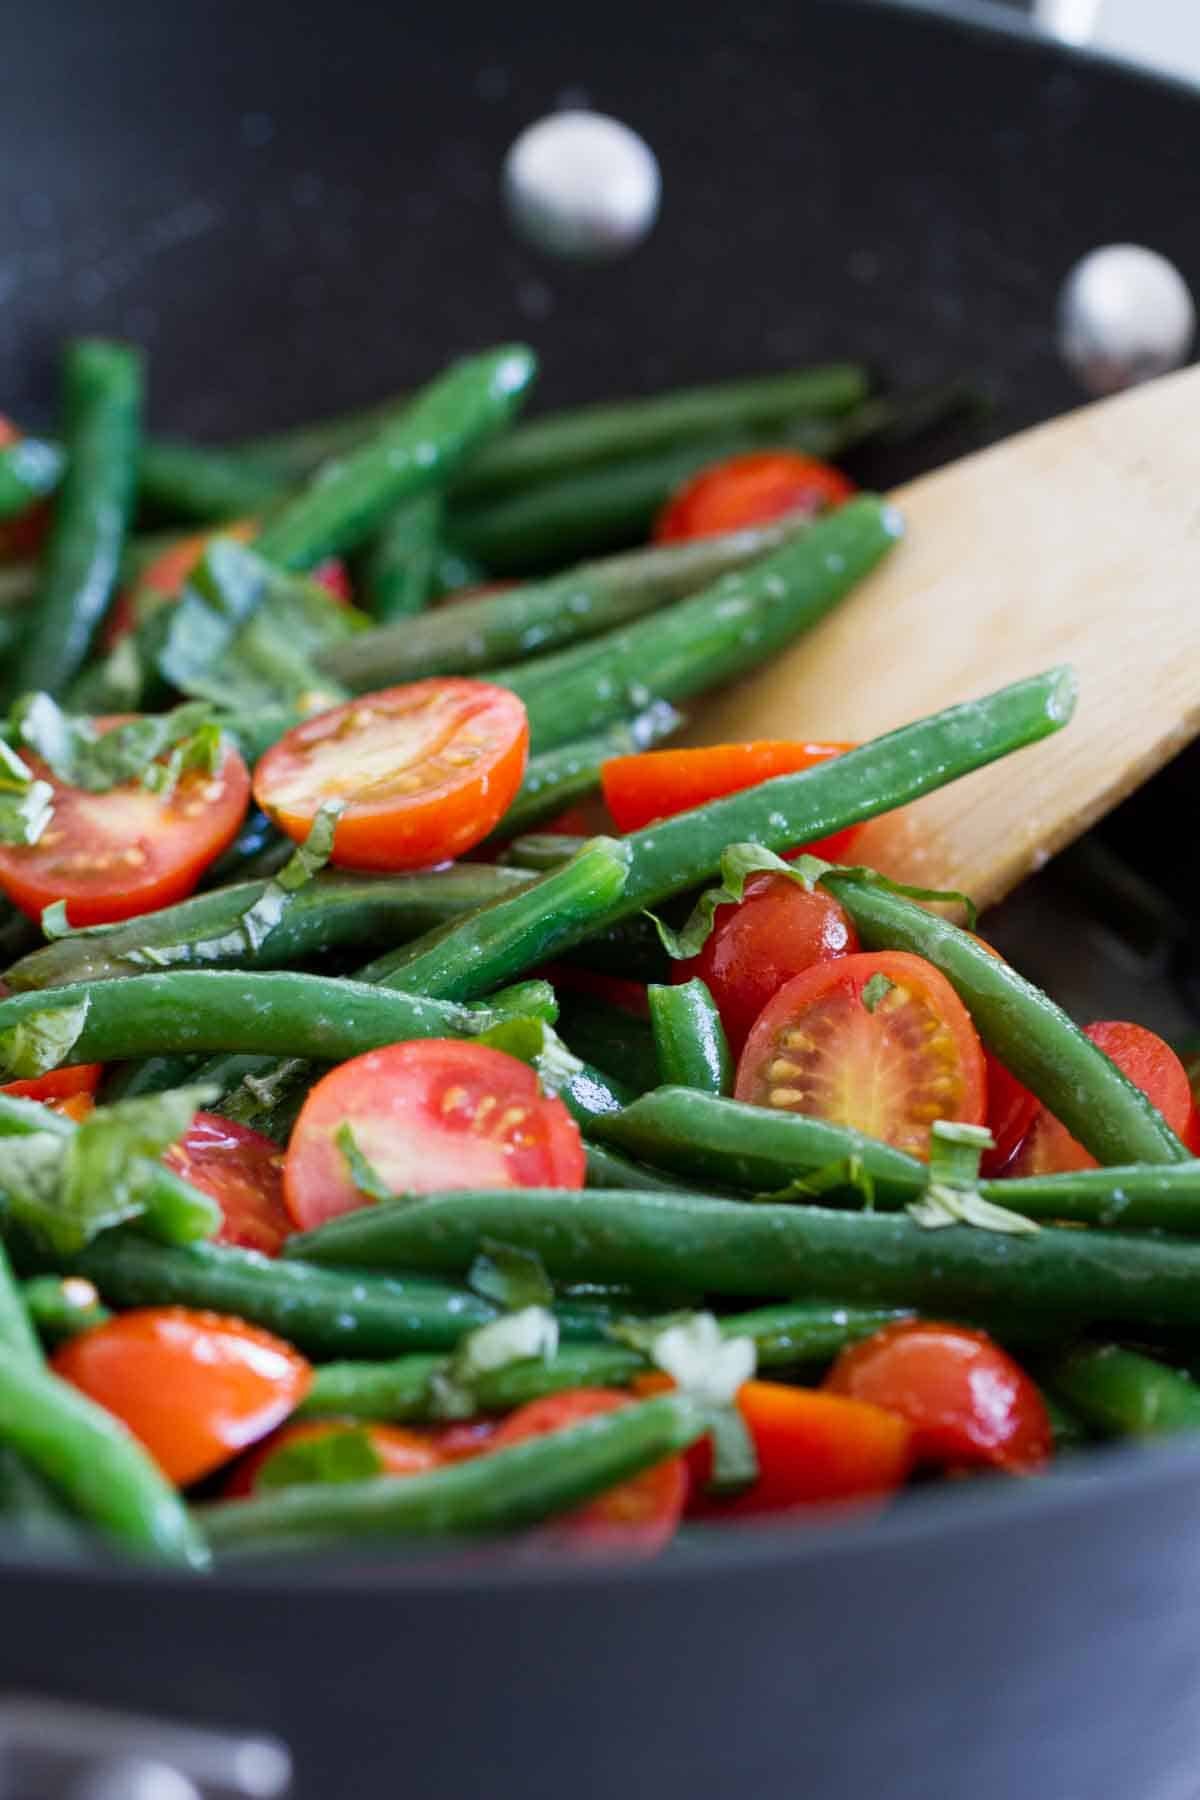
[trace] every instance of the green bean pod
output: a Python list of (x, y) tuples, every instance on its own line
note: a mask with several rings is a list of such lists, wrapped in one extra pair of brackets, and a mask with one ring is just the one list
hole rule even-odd
[(0, 447), (0, 522), (16, 518), (53, 493), (63, 475), (64, 457), (58, 446), (35, 437), (22, 436)]
[(215, 524), (255, 515), (277, 503), (288, 490), (289, 480), (269, 465), (246, 454), (170, 440), (154, 439), (144, 444), (139, 465), (139, 485), (142, 501), (159, 516)]
[(464, 864), (420, 874), (369, 875), (327, 869), (289, 895), (278, 923), (259, 940), (254, 932), (239, 937), (239, 924), (270, 884), (265, 880), (244, 882), (200, 894), (153, 913), (55, 940), (11, 965), (4, 979), (17, 992), (131, 977), (175, 967), (271, 970), (322, 956), (336, 949), (396, 945), (499, 897), (523, 890), (533, 878), (523, 872), (481, 864)]
[(1053, 1318), (1109, 1320), (1136, 1325), (1193, 1325), (1200, 1305), (1200, 1246), (1191, 1240), (1089, 1229), (1045, 1227), (1033, 1235), (1005, 1236), (963, 1225), (931, 1230), (906, 1217), (767, 1203), (758, 1206), (693, 1194), (512, 1189), (497, 1193), (424, 1195), (351, 1213), (289, 1241), (284, 1253), (323, 1264), (459, 1272), (468, 1268), (484, 1236), (537, 1252), (554, 1279), (616, 1282), (718, 1296), (837, 1295), (851, 1301), (911, 1306), (953, 1317), (997, 1310)]
[(514, 690), (526, 704), (535, 754), (636, 712), (654, 698), (677, 702), (750, 671), (827, 614), (894, 546), (903, 528), (897, 511), (879, 498), (862, 494), (754, 563), (725, 575), (709, 587), (650, 616), (585, 643), (494, 672), (491, 679)]
[(0, 1240), (0, 1361), (12, 1361), (37, 1369), (43, 1361), (38, 1339), (21, 1291), (14, 1276), (4, 1244)]
[(733, 1085), (734, 1067), (733, 1058), (717, 1007), (706, 984), (697, 977), (682, 985), (653, 984), (646, 990), (661, 1082), (717, 1097), (728, 1094)]
[(389, 511), (405, 499), (444, 481), (450, 470), (475, 446), (503, 425), (521, 401), (534, 377), (537, 359), (526, 347), (512, 344), (457, 363), (413, 398), (412, 402), (359, 447), (319, 467), (312, 479), (267, 520), (255, 544), (262, 556), (287, 568), (307, 568), (324, 556), (347, 550), (369, 537)]
[[(444, 503), (440, 493), (425, 493), (400, 504), (383, 522), (363, 556), (358, 585), (363, 606), (382, 627), (400, 619), (408, 622), (426, 606), (431, 594), (434, 569), (444, 515)], [(406, 679), (383, 674), (371, 686), (380, 687), (393, 680)], [(378, 638), (381, 633), (373, 632), (368, 635)]]
[(594, 637), (707, 586), (729, 571), (745, 566), (807, 528), (807, 522), (791, 521), (679, 544), (646, 548), (580, 566), (542, 581), (456, 603), (399, 626), (370, 631), (322, 653), (321, 669), (357, 692), (437, 674), (472, 674)]
[(571, 1051), (618, 1082), (631, 1099), (659, 1083), (657, 1054), (652, 1029), (647, 1019), (626, 1008), (565, 987), (560, 996), (559, 1032)]
[(7, 704), (23, 693), (38, 690), (61, 694), (82, 665), (112, 594), (135, 491), (142, 394), (141, 356), (130, 347), (98, 340), (79, 340), (68, 347), (64, 361), (67, 461), (44, 558), (39, 600), (29, 628), (0, 685), (0, 701)]
[(41, 1340), (53, 1348), (84, 1331), (106, 1322), (112, 1315), (100, 1302), (94, 1286), (84, 1278), (48, 1274), (30, 1278), (21, 1283), (20, 1291), (27, 1313)]
[[(606, 1146), (590, 1142), (585, 1145), (587, 1168), (587, 1185), (594, 1188), (609, 1189), (622, 1188), (637, 1191), (682, 1191), (684, 1183), (666, 1178), (647, 1167), (635, 1163)], [(581, 1126), (590, 1128), (592, 1119), (600, 1113), (619, 1109), (599, 1107), (586, 1112), (572, 1112)]]
[(306, 1547), (335, 1539), (409, 1536), (486, 1535), (530, 1526), (574, 1508), (690, 1446), (710, 1427), (710, 1410), (686, 1393), (668, 1393), (590, 1418), (574, 1426), (441, 1469), (399, 1480), (383, 1476), (352, 1483), (329, 1483), (281, 1488), (271, 1493), (205, 1508), (200, 1515), (210, 1546), (219, 1554)]
[(58, 1556), (82, 1556), (93, 1548), (79, 1519), (47, 1483), (14, 1450), (0, 1447), (0, 1535), (8, 1548)]
[(1051, 1392), (1093, 1428), (1107, 1435), (1144, 1437), (1200, 1430), (1200, 1387), (1190, 1377), (1147, 1356), (1110, 1344), (1079, 1347), (1054, 1363), (1046, 1373)]
[(1151, 1102), (1045, 993), (953, 924), (873, 884), (831, 871), (823, 883), (846, 908), (865, 946), (905, 950), (924, 957), (943, 973), (964, 1001), (983, 1040), (1005, 1066), (1045, 1104), (1100, 1163), (1166, 1164), (1188, 1160), (1188, 1152)]
[(529, 759), (519, 791), (499, 825), (484, 843), (485, 850), (505, 842), (515, 834), (527, 832), (600, 790), (602, 765), (612, 757), (630, 755), (647, 748), (677, 730), (685, 721), (668, 702), (655, 702), (628, 721), (622, 721), (593, 736), (574, 741)]

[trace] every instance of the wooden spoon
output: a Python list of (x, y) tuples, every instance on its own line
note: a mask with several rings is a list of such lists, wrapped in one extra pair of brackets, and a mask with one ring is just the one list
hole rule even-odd
[(860, 740), (1062, 661), (1075, 665), (1081, 681), (1078, 713), (1064, 732), (865, 827), (855, 854), (899, 880), (966, 891), (990, 905), (1093, 823), (1200, 732), (1200, 366), (1055, 419), (916, 481), (893, 495), (907, 522), (907, 538), (849, 600), (769, 667), (697, 707), (688, 738), (697, 744), (767, 737)]

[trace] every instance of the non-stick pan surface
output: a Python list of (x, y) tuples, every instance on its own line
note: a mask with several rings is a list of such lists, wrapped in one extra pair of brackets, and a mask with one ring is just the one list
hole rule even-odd
[[(546, 400), (580, 399), (835, 355), (867, 355), (897, 382), (979, 372), (995, 396), (994, 434), (1055, 412), (1076, 399), (1053, 351), (1053, 291), (1074, 258), (1095, 244), (1126, 238), (1155, 244), (1200, 288), (1200, 100), (1185, 91), (992, 29), (909, 9), (822, 1), (707, 10), (675, 1), (479, 8), (293, 0), (62, 0), (6, 18), (0, 60), (0, 366), (4, 409), (35, 418), (51, 407), (54, 348), (69, 332), (127, 332), (150, 347), (156, 424), (205, 435), (266, 428), (403, 387), (464, 347), (522, 334), (544, 351)], [(301, 1800), (390, 1796), (709, 1800), (744, 1792), (881, 1800), (1192, 1800), (1200, 1782), (1200, 1453), (1172, 1450), (1093, 1458), (1045, 1483), (918, 1495), (881, 1523), (722, 1537), (643, 1570), (565, 1572), (481, 1561), (300, 1570), (187, 1584), (126, 1569), (59, 1570), (0, 1561), (0, 1684), (186, 1718), (274, 1729), (293, 1747)], [(663, 163), (665, 204), (658, 232), (632, 259), (596, 270), (546, 263), (512, 242), (497, 205), (498, 160), (519, 126), (565, 100), (609, 109), (644, 131)], [(995, 499), (1021, 526), (1019, 493)]]

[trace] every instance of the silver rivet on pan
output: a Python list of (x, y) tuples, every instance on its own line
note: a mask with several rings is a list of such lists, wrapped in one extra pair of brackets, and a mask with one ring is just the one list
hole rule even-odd
[(582, 260), (599, 260), (618, 256), (634, 248), (653, 227), (660, 203), (661, 178), (657, 159), (641, 136), (618, 120), (594, 111), (566, 110), (548, 116), (522, 131), (511, 147), (504, 162), (503, 195), (514, 226), (528, 242), (553, 255)]
[(1191, 293), (1175, 265), (1155, 251), (1131, 244), (1115, 244), (1092, 251), (1075, 266), (1062, 286), (1058, 306), (1058, 342), (1063, 359), (1090, 394), (1113, 393), (1181, 366), (1187, 361), (1195, 332), (1196, 316)]

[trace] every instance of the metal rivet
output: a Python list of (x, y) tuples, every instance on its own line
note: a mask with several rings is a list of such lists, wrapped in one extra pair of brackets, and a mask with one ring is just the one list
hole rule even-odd
[(1061, 289), (1058, 311), (1058, 336), (1061, 355), (1086, 389), (1096, 395), (1115, 392), (1180, 367), (1187, 360), (1195, 332), (1196, 314), (1190, 290), (1173, 264), (1154, 250), (1130, 244), (1116, 244), (1092, 251), (1075, 266)]
[(167, 1763), (137, 1755), (109, 1760), (86, 1771), (69, 1788), (69, 1800), (202, 1800), (201, 1792), (188, 1777)]
[(560, 257), (593, 261), (618, 256), (630, 250), (647, 235), (658, 213), (662, 183), (657, 160), (644, 140), (626, 125), (604, 114), (583, 110), (566, 110), (547, 117), (523, 131), (508, 151), (503, 170), (503, 193), (514, 227), (534, 246)]

